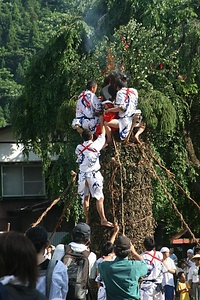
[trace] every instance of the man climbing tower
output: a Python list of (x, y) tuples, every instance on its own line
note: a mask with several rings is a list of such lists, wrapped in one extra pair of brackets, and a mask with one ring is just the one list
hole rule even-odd
[(101, 102), (100, 102), (95, 94), (97, 90), (98, 85), (97, 85), (96, 81), (92, 80), (87, 83), (86, 90), (79, 95), (76, 107), (76, 116), (72, 123), (72, 127), (78, 131), (80, 133), (82, 133), (84, 129), (88, 129), (93, 133), (95, 132), (96, 128), (96, 127), (99, 123), (99, 115), (102, 111), (102, 107)]
[[(117, 92), (115, 106), (106, 110), (105, 109), (105, 113), (116, 112), (118, 112), (119, 119), (114, 119), (108, 122), (104, 122), (106, 129), (107, 135), (109, 132), (111, 133), (110, 127), (119, 128), (119, 132), (121, 140), (125, 140), (129, 133), (132, 125), (133, 120), (136, 115), (136, 118), (138, 114), (141, 115), (141, 111), (137, 109), (138, 99), (138, 93), (136, 89), (130, 88), (127, 87), (127, 79), (125, 75), (122, 76), (116, 79), (116, 84)], [(144, 131), (145, 127), (144, 123), (141, 123), (139, 118), (138, 120), (140, 122), (136, 122), (135, 127), (139, 128), (138, 129), (137, 133), (135, 135), (135, 140), (139, 143), (140, 143), (139, 139), (139, 135)], [(107, 138), (110, 142), (111, 138), (111, 137), (108, 136)]]
[(101, 226), (113, 227), (113, 223), (109, 222), (105, 217), (104, 208), (103, 182), (103, 178), (100, 172), (100, 165), (99, 161), (100, 151), (105, 144), (105, 128), (103, 124), (103, 117), (101, 114), (100, 119), (101, 129), (101, 133), (95, 141), (93, 141), (93, 134), (87, 128), (82, 132), (83, 144), (79, 144), (76, 148), (75, 152), (77, 156), (77, 162), (79, 165), (78, 191), (78, 193), (82, 199), (83, 207), (86, 219), (86, 223), (89, 223), (89, 209), (90, 195), (96, 199), (96, 205), (101, 221)]

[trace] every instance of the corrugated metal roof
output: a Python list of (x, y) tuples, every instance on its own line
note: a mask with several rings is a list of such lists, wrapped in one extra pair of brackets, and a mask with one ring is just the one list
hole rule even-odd
[[(64, 238), (63, 237), (67, 235), (67, 232), (56, 232), (52, 238), (50, 244), (56, 246), (62, 242), (60, 241)], [(49, 232), (48, 235), (49, 237), (51, 234), (51, 232)]]

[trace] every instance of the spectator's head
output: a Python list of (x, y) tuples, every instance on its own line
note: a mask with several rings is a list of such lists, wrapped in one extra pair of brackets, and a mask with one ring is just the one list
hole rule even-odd
[(183, 269), (185, 268), (186, 264), (185, 265), (186, 259), (182, 259), (179, 264), (180, 268)]
[(50, 254), (51, 253), (53, 248), (52, 245), (49, 245), (47, 248), (47, 254)]
[(194, 251), (194, 255), (199, 254), (200, 254), (200, 248), (199, 247), (195, 247)]
[(0, 234), (0, 278), (6, 276), (14, 275), (23, 285), (27, 285), (30, 288), (35, 288), (38, 274), (37, 259), (37, 255), (34, 246), (28, 238), (22, 234), (17, 232), (10, 231)]
[(117, 257), (123, 258), (127, 257), (130, 253), (131, 243), (130, 239), (125, 236), (120, 236), (115, 240), (114, 247), (114, 251)]
[(173, 254), (174, 253), (174, 249), (175, 248), (171, 247), (168, 249), (170, 250), (170, 254)]
[(146, 250), (149, 251), (153, 250), (155, 247), (155, 242), (153, 237), (148, 236), (146, 237), (145, 238), (143, 243)]
[(191, 260), (194, 261), (194, 262), (196, 266), (200, 266), (200, 254), (197, 254), (193, 256)]
[(81, 244), (87, 244), (90, 239), (90, 232), (91, 234), (90, 226), (88, 224), (81, 222), (77, 224), (74, 228), (72, 232), (73, 240), (75, 242)]
[(31, 227), (27, 230), (25, 234), (28, 238), (33, 244), (35, 248), (37, 253), (44, 252), (47, 247), (49, 243), (48, 237), (48, 233), (47, 233), (46, 229), (40, 226), (35, 226), (37, 227)]
[(87, 129), (85, 129), (84, 131), (83, 129), (82, 136), (82, 137), (84, 141), (88, 141), (93, 139), (93, 135), (91, 131)]
[(95, 80), (91, 80), (87, 82), (86, 89), (92, 91), (90, 92), (96, 93), (97, 89), (98, 86), (96, 81)]
[(190, 259), (193, 257), (194, 253), (193, 249), (188, 249), (187, 252), (187, 257)]
[(180, 282), (181, 280), (181, 282), (184, 281), (185, 281), (186, 277), (185, 279), (185, 275), (183, 271), (179, 271), (181, 272), (178, 272), (177, 276)]
[(160, 251), (163, 255), (163, 259), (166, 259), (168, 256), (169, 258), (170, 252), (169, 248), (165, 247), (162, 247), (160, 250)]
[(112, 253), (114, 249), (114, 245), (109, 241), (108, 241), (104, 243), (102, 247), (102, 255), (106, 256), (111, 253)]

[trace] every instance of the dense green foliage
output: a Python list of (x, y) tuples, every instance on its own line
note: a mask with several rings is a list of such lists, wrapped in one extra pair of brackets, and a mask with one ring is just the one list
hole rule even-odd
[[(71, 128), (77, 96), (83, 90), (88, 79), (94, 78), (101, 84), (110, 63), (117, 72), (122, 67), (130, 79), (130, 85), (138, 89), (140, 98), (140, 107), (147, 125), (145, 141), (151, 143), (154, 153), (165, 167), (175, 174), (177, 180), (196, 201), (199, 197), (199, 185), (197, 184), (199, 172), (199, 148), (200, 134), (198, 128), (200, 122), (199, 81), (200, 24), (197, 1), (192, 0), (161, 1), (111, 0), (91, 1), (24, 1), (1, 1), (0, 47), (1, 51), (1, 103), (0, 121), (3, 126), (10, 121), (8, 110), (14, 98), (13, 123), (17, 137), (25, 144), (26, 151), (32, 148), (43, 160), (45, 172), (49, 172), (49, 189), (52, 197), (64, 189), (69, 181), (71, 169), (75, 169), (74, 149), (79, 138)], [(166, 222), (169, 233), (176, 231), (183, 225), (172, 210), (167, 197), (157, 181), (154, 180), (154, 215), (156, 220)], [(197, 209), (163, 172), (157, 166), (157, 171), (167, 189), (188, 223), (194, 220), (193, 229), (198, 232), (198, 216)], [(49, 169), (49, 156), (56, 153), (59, 158), (51, 171)], [(79, 206), (77, 201), (73, 208), (77, 216)]]

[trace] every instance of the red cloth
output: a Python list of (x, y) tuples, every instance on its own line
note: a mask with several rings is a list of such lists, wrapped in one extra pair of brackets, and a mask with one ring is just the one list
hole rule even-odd
[[(118, 119), (118, 113), (116, 112), (109, 112), (106, 114), (104, 114), (104, 121), (108, 122), (114, 119)], [(101, 129), (100, 125), (101, 124), (97, 125), (95, 135), (97, 138), (101, 133)], [(111, 127), (111, 131), (113, 132), (119, 129), (117, 128)]]

